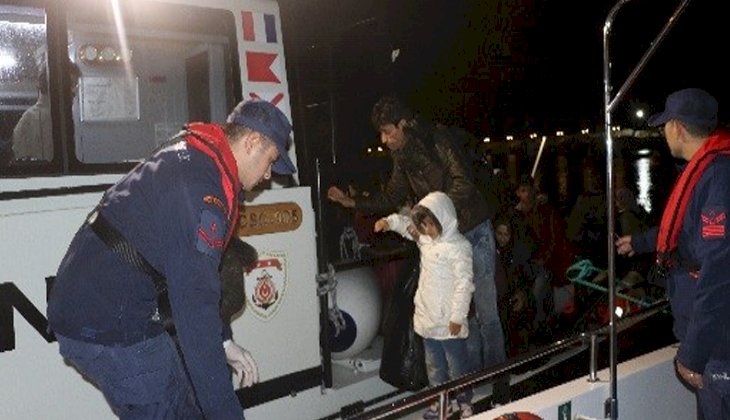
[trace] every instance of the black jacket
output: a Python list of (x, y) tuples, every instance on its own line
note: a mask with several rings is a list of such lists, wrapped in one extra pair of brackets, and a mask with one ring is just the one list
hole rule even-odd
[(471, 165), (460, 145), (447, 128), (439, 128), (434, 130), (431, 142), (411, 136), (403, 149), (391, 152), (393, 167), (390, 179), (382, 193), (357, 198), (356, 209), (370, 213), (385, 213), (390, 212), (407, 203), (409, 199), (416, 203), (429, 193), (435, 191), (444, 191), (452, 200), (456, 208), (460, 232), (465, 233), (494, 215), (494, 211), (476, 186)]

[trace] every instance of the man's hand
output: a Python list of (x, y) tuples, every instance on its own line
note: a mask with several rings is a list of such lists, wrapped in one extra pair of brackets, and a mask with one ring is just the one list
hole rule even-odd
[(386, 218), (380, 218), (382, 219), (377, 220), (374, 225), (374, 232), (381, 232), (385, 231), (389, 229), (389, 224)]
[(335, 186), (331, 186), (327, 192), (327, 198), (332, 201), (336, 202), (347, 208), (351, 208), (355, 207), (355, 201), (341, 190)]
[(616, 239), (615, 244), (618, 255), (627, 255), (630, 257), (636, 254), (633, 249), (632, 242), (632, 235), (626, 235)]
[(257, 365), (249, 352), (241, 347), (231, 340), (228, 340), (223, 343), (228, 364), (233, 368), (240, 381), (241, 386), (245, 387), (249, 387), (258, 382), (259, 378)]

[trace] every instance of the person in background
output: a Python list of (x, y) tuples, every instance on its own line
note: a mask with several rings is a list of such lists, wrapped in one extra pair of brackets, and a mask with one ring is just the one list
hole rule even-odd
[[(178, 136), (132, 170), (108, 190), (74, 237), (59, 267), (55, 283), (50, 292), (48, 306), (49, 325), (57, 337), (61, 355), (104, 394), (113, 410), (120, 418), (244, 419), (243, 410), (233, 389), (226, 361), (236, 370), (245, 385), (256, 380), (256, 367), (250, 354), (234, 342), (220, 317), (221, 284), (219, 270), (222, 253), (233, 234), (238, 220), (239, 198), (274, 173), (291, 174), (296, 170), (286, 152), (292, 126), (286, 116), (270, 102), (253, 100), (240, 103), (229, 116), (225, 124), (189, 123)], [(166, 308), (170, 310), (183, 358), (179, 357), (173, 341), (159, 321), (165, 317)], [(165, 290), (170, 299), (158, 299)]]
[(658, 269), (656, 273), (664, 273), (674, 321), (673, 332), (680, 343), (675, 360), (676, 372), (683, 382), (694, 390), (698, 398), (699, 418), (710, 420), (730, 418), (730, 275), (730, 240), (727, 217), (730, 206), (730, 133), (724, 130), (716, 130), (718, 106), (716, 99), (705, 90), (694, 88), (677, 90), (667, 97), (664, 110), (648, 119), (649, 126), (663, 126), (664, 135), (672, 156), (688, 162), (675, 184), (665, 207), (659, 227), (637, 234), (623, 236), (616, 240), (617, 252), (622, 255), (633, 255), (637, 253), (656, 252)]
[(561, 312), (563, 308), (569, 308), (571, 303), (570, 298), (559, 299), (554, 296), (555, 289), (565, 286), (568, 282), (565, 275), (566, 270), (570, 266), (572, 257), (566, 234), (565, 223), (553, 206), (548, 202), (537, 202), (537, 191), (530, 176), (522, 176), (516, 192), (518, 202), (514, 209), (516, 238), (526, 244), (532, 252), (534, 279), (532, 290), (536, 305), (535, 321), (543, 340), (549, 340), (553, 338), (549, 331), (549, 318), (551, 314)]
[[(12, 149), (15, 161), (52, 161), (54, 154), (50, 102), (48, 87), (47, 66), (45, 58), (38, 64), (39, 74), (37, 82), (38, 96), (36, 103), (25, 111), (13, 130)], [(80, 76), (80, 70), (75, 63), (68, 61), (68, 72), (72, 88), (72, 97), (75, 97)]]
[(566, 237), (581, 258), (589, 258), (596, 267), (607, 267), (607, 251), (608, 247), (607, 232), (606, 196), (599, 170), (592, 163), (584, 163), (582, 167), (583, 189), (576, 198), (566, 221)]
[(514, 237), (512, 223), (508, 217), (500, 216), (495, 220), (495, 234), (497, 246), (497, 265), (496, 274), (500, 313), (508, 356), (513, 357), (529, 350), (530, 339), (535, 311), (534, 297), (530, 288), (534, 281), (531, 276), (531, 257), (529, 248), (523, 243)]
[(442, 191), (452, 200), (456, 209), (459, 229), (472, 245), (473, 254), (475, 290), (473, 300), (475, 315), (471, 320), (473, 333), (469, 340), (470, 357), (475, 369), (483, 369), (505, 361), (504, 339), (498, 312), (494, 275), (496, 254), (491, 219), (497, 208), (492, 208), (475, 185), (471, 166), (457, 146), (454, 134), (446, 127), (437, 127), (417, 114), (399, 99), (391, 96), (384, 96), (374, 105), (371, 118), (373, 125), (380, 133), (381, 142), (390, 150), (393, 166), (390, 178), (383, 191), (373, 193), (368, 197), (350, 197), (343, 191), (335, 186), (328, 188), (328, 199), (348, 208), (353, 208), (367, 213), (382, 214), (393, 212), (412, 198), (419, 200), (431, 192)]
[(642, 207), (638, 203), (633, 192), (625, 186), (616, 190), (615, 197), (615, 205), (618, 221), (617, 226), (620, 236), (629, 235), (646, 230), (646, 225), (648, 217), (647, 211)]
[[(625, 186), (616, 190), (615, 197), (616, 219), (616, 233), (619, 237), (623, 236), (636, 234), (644, 231), (648, 228), (647, 224), (648, 214), (644, 208), (639, 205), (632, 191)], [(625, 285), (632, 287), (644, 282), (651, 266), (654, 262), (650, 254), (646, 254), (639, 257), (631, 258), (623, 256), (619, 256), (616, 260), (616, 271), (618, 276), (624, 280)]]
[[(413, 322), (414, 331), (424, 339), (426, 368), (430, 385), (435, 386), (465, 375), (471, 371), (466, 342), (469, 332), (467, 317), (474, 287), (473, 278), (472, 248), (468, 240), (458, 231), (456, 213), (453, 203), (444, 192), (433, 192), (425, 196), (411, 211), (410, 216), (394, 213), (377, 221), (373, 227), (376, 232), (392, 230), (411, 240), (416, 241), (420, 251), (420, 272), (414, 301), (415, 307)], [(462, 418), (472, 416), (471, 398), (472, 391), (468, 390), (456, 396)], [(439, 405), (435, 403), (424, 413), (423, 419), (440, 419)]]

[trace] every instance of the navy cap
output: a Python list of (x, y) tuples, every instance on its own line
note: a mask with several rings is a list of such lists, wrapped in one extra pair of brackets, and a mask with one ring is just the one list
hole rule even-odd
[(289, 175), (296, 172), (296, 168), (288, 155), (288, 144), (292, 127), (287, 117), (283, 112), (270, 102), (258, 99), (243, 101), (237, 105), (227, 118), (227, 122), (242, 125), (260, 133), (274, 142), (279, 152), (279, 156), (272, 166), (272, 171), (278, 174), (285, 175)]
[(648, 124), (653, 127), (659, 126), (664, 124), (671, 120), (675, 119), (687, 124), (710, 131), (716, 128), (718, 121), (717, 115), (718, 109), (718, 102), (714, 97), (704, 90), (696, 88), (688, 88), (674, 92), (667, 97), (664, 111), (649, 117)]

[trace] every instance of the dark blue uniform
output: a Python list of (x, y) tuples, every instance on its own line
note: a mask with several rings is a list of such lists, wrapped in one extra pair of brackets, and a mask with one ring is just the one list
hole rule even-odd
[[(217, 159), (184, 141), (168, 146), (137, 167), (106, 192), (98, 211), (166, 278), (172, 313), (184, 358), (197, 399), (205, 417), (211, 419), (243, 419), (242, 409), (233, 391), (222, 342), (230, 336), (230, 328), (226, 333), (219, 314), (220, 284), (218, 269), (222, 251), (232, 229), (231, 216), (239, 189), (235, 162), (220, 128), (212, 125), (197, 125), (201, 135), (219, 147)], [(123, 417), (199, 418), (187, 397), (182, 397), (189, 389), (176, 352), (162, 326), (153, 318), (157, 308), (157, 293), (149, 276), (120, 258), (85, 224), (76, 234), (60, 266), (48, 306), (49, 325), (59, 337), (61, 352), (100, 387), (116, 412)], [(86, 366), (84, 360), (115, 350), (134, 354), (126, 369), (116, 373), (114, 366)], [(169, 372), (155, 372), (155, 363), (171, 367)], [(142, 407), (139, 412), (125, 414), (124, 410), (133, 405)], [(234, 183), (222, 182), (226, 174)]]
[[(730, 414), (730, 235), (727, 218), (730, 207), (730, 156), (718, 156), (705, 171), (695, 187), (684, 218), (678, 244), (678, 265), (670, 269), (667, 289), (670, 299), (674, 321), (673, 333), (681, 343), (677, 358), (682, 364), (691, 370), (702, 374), (704, 387), (698, 393), (706, 420), (724, 418), (722, 413)], [(636, 252), (656, 251), (657, 230), (653, 230), (643, 235), (633, 235), (632, 246)]]

